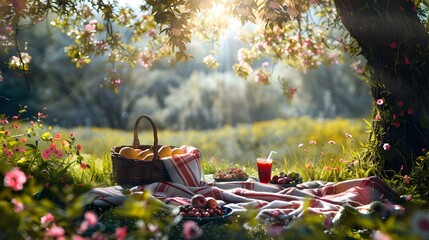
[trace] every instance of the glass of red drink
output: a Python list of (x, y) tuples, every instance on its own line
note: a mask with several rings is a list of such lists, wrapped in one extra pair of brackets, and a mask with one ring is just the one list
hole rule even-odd
[(269, 183), (271, 179), (272, 165), (272, 159), (262, 158), (257, 158), (257, 166), (258, 170), (259, 180), (261, 183)]

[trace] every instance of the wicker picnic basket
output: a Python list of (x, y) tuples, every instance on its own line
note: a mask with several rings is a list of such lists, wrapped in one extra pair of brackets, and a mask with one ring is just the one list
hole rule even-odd
[[(115, 182), (121, 185), (130, 185), (132, 186), (148, 184), (160, 181), (171, 181), (168, 173), (163, 162), (158, 158), (158, 149), (163, 146), (158, 144), (158, 138), (156, 125), (150, 117), (146, 115), (140, 115), (135, 123), (134, 132), (134, 137), (132, 146), (126, 145), (116, 146), (111, 149), (112, 169), (113, 178)], [(120, 150), (124, 147), (130, 147), (143, 150), (152, 149), (154, 155), (152, 160), (146, 161), (133, 159), (129, 159), (119, 154)], [(138, 128), (140, 120), (144, 118), (150, 122), (153, 132), (153, 136), (154, 140), (153, 145), (140, 145), (138, 134)]]

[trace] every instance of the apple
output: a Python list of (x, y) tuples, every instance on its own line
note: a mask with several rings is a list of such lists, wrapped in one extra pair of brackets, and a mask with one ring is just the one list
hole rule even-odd
[(218, 203), (217, 203), (216, 199), (215, 199), (212, 197), (207, 197), (206, 200), (206, 207), (210, 209), (214, 209), (218, 207)]
[(200, 194), (197, 194), (195, 195), (191, 198), (192, 206), (196, 208), (204, 208), (206, 205), (207, 200), (206, 199), (204, 196)]

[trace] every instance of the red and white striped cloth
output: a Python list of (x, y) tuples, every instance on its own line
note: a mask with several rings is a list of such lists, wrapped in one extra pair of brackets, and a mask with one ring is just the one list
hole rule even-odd
[[(309, 182), (300, 184), (295, 187), (283, 188), (276, 185), (264, 184), (257, 182), (228, 182), (208, 183), (201, 180), (202, 173), (199, 158), (199, 151), (193, 147), (183, 146), (187, 153), (193, 152), (193, 158), (179, 157), (172, 158), (170, 163), (165, 162), (172, 182), (157, 182), (143, 186), (136, 186), (131, 189), (131, 194), (140, 194), (145, 190), (150, 191), (154, 197), (167, 205), (177, 205), (190, 204), (193, 195), (200, 194), (217, 199), (219, 204), (230, 207), (240, 212), (250, 208), (260, 210), (257, 218), (276, 222), (281, 221), (285, 222), (293, 217), (298, 217), (304, 210), (304, 205), (310, 203), (306, 211), (329, 216), (334, 216), (346, 204), (366, 212), (372, 202), (382, 202), (399, 198), (398, 194), (394, 191), (383, 181), (377, 177), (372, 177), (332, 183), (320, 182)], [(105, 188), (97, 188), (90, 191), (88, 195), (92, 200), (92, 204), (98, 206), (116, 206), (121, 205), (128, 195), (124, 195), (121, 186), (114, 186)]]

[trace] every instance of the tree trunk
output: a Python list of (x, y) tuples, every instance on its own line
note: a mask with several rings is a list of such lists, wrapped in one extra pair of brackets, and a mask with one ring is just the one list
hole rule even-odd
[(384, 173), (391, 177), (394, 173), (409, 174), (412, 170), (412, 164), (416, 157), (424, 154), (429, 145), (429, 94), (428, 90), (429, 70), (429, 36), (421, 22), (412, 1), (404, 0), (381, 1), (361, 0), (334, 0), (342, 23), (359, 45), (362, 54), (367, 60), (367, 65), (370, 71), (369, 81), (374, 102), (374, 109), (372, 130), (369, 142), (368, 156), (381, 165)]

